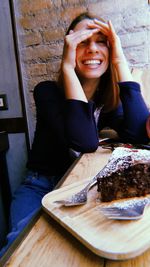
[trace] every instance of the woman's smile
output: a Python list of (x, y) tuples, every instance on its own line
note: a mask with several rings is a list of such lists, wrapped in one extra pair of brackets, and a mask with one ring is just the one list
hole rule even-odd
[(102, 61), (98, 59), (86, 59), (88, 60), (84, 60), (83, 63), (85, 65), (89, 67), (93, 67), (91, 68), (95, 67), (99, 67), (100, 64), (101, 66)]

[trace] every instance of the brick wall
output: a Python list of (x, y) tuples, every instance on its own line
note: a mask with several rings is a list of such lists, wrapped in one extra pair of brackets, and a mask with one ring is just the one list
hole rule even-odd
[(118, 0), (13, 0), (16, 22), (20, 59), (23, 81), (24, 89), (27, 96), (27, 104), (32, 111), (34, 111), (33, 105), (34, 106), (31, 93), (35, 85), (41, 80), (56, 79), (58, 74), (62, 52), (64, 35), (68, 26), (74, 17), (82, 12), (91, 11), (100, 16), (106, 19), (111, 19), (121, 39), (124, 51), (131, 67), (150, 68), (150, 5), (148, 5), (148, 0), (124, 0), (126, 1)]

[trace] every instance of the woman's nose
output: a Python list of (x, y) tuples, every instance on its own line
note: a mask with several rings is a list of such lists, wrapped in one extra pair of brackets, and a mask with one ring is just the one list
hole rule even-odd
[(91, 53), (97, 53), (99, 51), (98, 46), (95, 42), (90, 42), (88, 45), (88, 52)]

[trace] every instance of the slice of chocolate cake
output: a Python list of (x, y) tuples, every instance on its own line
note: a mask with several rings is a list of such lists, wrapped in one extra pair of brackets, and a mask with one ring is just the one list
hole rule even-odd
[(115, 149), (105, 167), (98, 173), (97, 178), (98, 186), (98, 190), (100, 194), (101, 201), (107, 202), (112, 200), (125, 198), (134, 197), (144, 196), (150, 193), (150, 151), (141, 149), (132, 149), (120, 147)]

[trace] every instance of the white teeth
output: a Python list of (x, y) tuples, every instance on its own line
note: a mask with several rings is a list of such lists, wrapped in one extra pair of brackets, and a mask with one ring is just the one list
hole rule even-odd
[(84, 61), (84, 64), (87, 65), (92, 64), (90, 65), (95, 64), (101, 64), (101, 61), (99, 60), (88, 60)]

